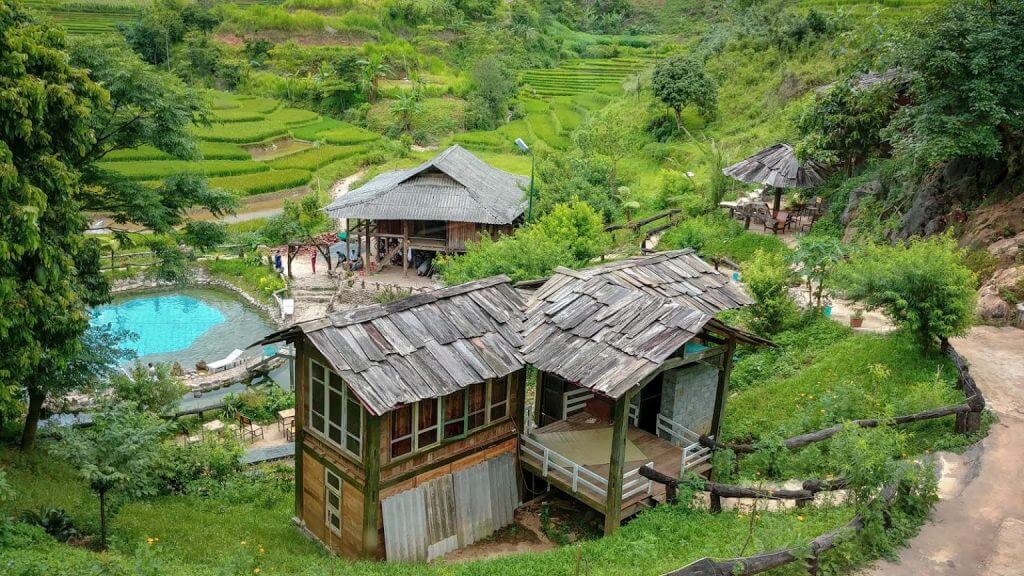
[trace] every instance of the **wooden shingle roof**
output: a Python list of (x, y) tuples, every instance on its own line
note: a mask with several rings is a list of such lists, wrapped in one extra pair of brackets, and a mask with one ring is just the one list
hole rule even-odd
[(331, 218), (355, 218), (405, 220), (436, 220), (470, 222), (490, 224), (510, 224), (525, 211), (524, 187), (528, 180), (491, 166), (460, 146), (454, 145), (415, 168), (389, 171), (378, 175), (362, 186), (334, 200), (325, 209)]
[(807, 160), (802, 162), (798, 159), (792, 146), (783, 143), (774, 145), (722, 170), (724, 174), (744, 182), (764, 185), (776, 188), (813, 188), (823, 184), (828, 174), (827, 168), (814, 160)]
[(712, 321), (717, 329), (724, 326), (714, 319), (715, 313), (753, 303), (743, 290), (697, 256), (691, 248), (630, 259), (594, 268), (577, 271), (561, 268), (541, 287), (528, 303), (523, 331), (523, 352), (525, 359), (539, 370), (550, 372), (609, 397), (619, 398), (653, 372), (675, 352), (693, 338)]
[(523, 367), (524, 362), (520, 349), (524, 302), (504, 275), (407, 297), (390, 303), (365, 306), (298, 324), (265, 337), (260, 343), (292, 340), (303, 334), (324, 357), (333, 371), (339, 374), (371, 413), (381, 415), (402, 405), (424, 399), (442, 396), (490, 378), (503, 377)]

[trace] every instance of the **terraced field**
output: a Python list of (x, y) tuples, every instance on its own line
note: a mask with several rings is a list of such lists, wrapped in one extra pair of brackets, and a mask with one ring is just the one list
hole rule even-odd
[(622, 57), (610, 59), (580, 59), (563, 62), (559, 67), (551, 69), (534, 69), (523, 72), (521, 76), (527, 93), (540, 97), (557, 96), (571, 96), (609, 88), (613, 90), (627, 80), (652, 65), (655, 60), (647, 57)]
[(145, 147), (111, 153), (100, 166), (131, 179), (156, 187), (163, 179), (175, 173), (188, 172), (207, 175), (211, 185), (229, 190), (243, 196), (296, 188), (307, 185), (314, 177), (315, 172), (340, 162), (358, 163), (360, 155), (365, 154), (379, 135), (347, 123), (323, 117), (310, 111), (286, 107), (272, 99), (213, 92), (210, 124), (193, 128), (203, 159), (192, 161), (176, 159), (155, 148)]
[(64, 27), (72, 35), (86, 35), (106, 33), (116, 30), (117, 24), (131, 22), (137, 18), (142, 7), (149, 3), (143, 0), (26, 0), (25, 4), (31, 8), (49, 16)]

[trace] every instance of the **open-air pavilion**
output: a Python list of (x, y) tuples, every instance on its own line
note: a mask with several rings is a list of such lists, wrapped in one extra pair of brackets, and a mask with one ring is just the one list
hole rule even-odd
[(778, 143), (722, 170), (724, 174), (740, 181), (753, 184), (759, 184), (771, 189), (774, 193), (773, 211), (777, 213), (781, 208), (781, 197), (785, 189), (805, 189), (818, 187), (824, 183), (828, 175), (828, 169), (823, 165), (811, 159), (802, 161), (798, 158), (793, 147), (789, 144)]

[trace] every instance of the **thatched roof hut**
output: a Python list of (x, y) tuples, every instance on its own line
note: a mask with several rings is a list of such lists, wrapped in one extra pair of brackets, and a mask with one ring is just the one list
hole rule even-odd
[(823, 165), (813, 160), (800, 161), (797, 157), (794, 148), (788, 144), (780, 143), (765, 149), (722, 170), (724, 174), (744, 182), (764, 185), (775, 189), (775, 210), (778, 210), (781, 199), (782, 189), (797, 188), (814, 188), (824, 183), (829, 170)]

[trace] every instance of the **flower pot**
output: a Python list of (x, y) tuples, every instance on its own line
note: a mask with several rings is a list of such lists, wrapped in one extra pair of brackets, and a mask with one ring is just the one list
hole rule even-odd
[(861, 317), (862, 318), (851, 317), (850, 320), (850, 326), (854, 328), (858, 328), (862, 326), (863, 324), (863, 320), (865, 320)]

